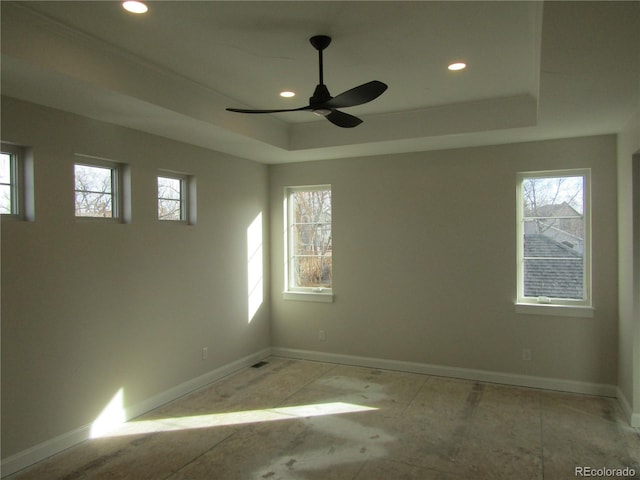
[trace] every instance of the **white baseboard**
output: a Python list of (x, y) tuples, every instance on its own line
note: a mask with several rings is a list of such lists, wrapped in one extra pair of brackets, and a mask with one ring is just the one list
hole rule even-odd
[(69, 448), (88, 439), (90, 434), (90, 426), (84, 426), (74, 430), (60, 435), (6, 458), (2, 460), (0, 467), (1, 476), (4, 477), (12, 474), (38, 462), (39, 461)]
[[(224, 365), (193, 379), (171, 388), (152, 397), (134, 405), (125, 407), (125, 421), (132, 419), (187, 394), (262, 360), (270, 355), (271, 349), (267, 348), (258, 352)], [(91, 425), (86, 425), (65, 433), (29, 448), (2, 460), (0, 467), (0, 475), (4, 477), (23, 469), (57, 453), (89, 439), (91, 431)]]
[(627, 398), (622, 391), (618, 387), (617, 392), (617, 397), (623, 410), (626, 417), (632, 427), (636, 428), (640, 428), (640, 413), (634, 413), (630, 403)]
[(617, 389), (614, 385), (592, 383), (552, 378), (523, 375), (489, 371), (436, 365), (347, 355), (322, 352), (273, 347), (271, 351), (272, 355), (286, 357), (373, 368), (463, 379), (475, 381), (567, 392), (612, 397), (616, 397)]

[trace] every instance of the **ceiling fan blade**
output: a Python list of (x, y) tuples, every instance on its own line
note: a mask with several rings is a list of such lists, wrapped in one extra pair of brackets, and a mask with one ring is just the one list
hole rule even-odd
[(298, 111), (311, 110), (311, 106), (307, 106), (298, 108), (290, 109), (276, 109), (266, 110), (246, 109), (226, 108), (227, 111), (239, 113), (249, 113), (253, 114), (274, 113), (289, 112)]
[(321, 108), (325, 107), (334, 108), (342, 108), (354, 106), (370, 102), (379, 96), (387, 89), (387, 85), (379, 81), (375, 80), (353, 88), (342, 93), (322, 104)]
[(360, 118), (354, 116), (334, 109), (331, 113), (325, 116), (330, 122), (337, 126), (344, 128), (351, 128), (355, 127), (363, 122)]

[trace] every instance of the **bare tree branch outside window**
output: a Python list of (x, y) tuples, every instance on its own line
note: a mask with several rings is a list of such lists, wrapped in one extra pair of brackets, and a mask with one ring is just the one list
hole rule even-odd
[(331, 190), (325, 189), (304, 191), (298, 190), (292, 191), (290, 196), (291, 210), (290, 222), (292, 247), (290, 252), (291, 270), (291, 287), (300, 287), (332, 288), (332, 243), (331, 220)]
[(176, 221), (183, 220), (183, 180), (179, 178), (169, 177), (164, 177), (158, 176), (158, 218), (161, 220), (172, 220)]
[(551, 229), (558, 229), (576, 236), (582, 238), (584, 230), (583, 217), (583, 177), (537, 177), (525, 178), (523, 182), (523, 214), (525, 221), (530, 222), (527, 229), (535, 228), (535, 233), (544, 233)]
[(114, 168), (76, 164), (74, 168), (75, 178), (75, 215), (81, 217), (93, 217), (112, 218), (114, 215)]

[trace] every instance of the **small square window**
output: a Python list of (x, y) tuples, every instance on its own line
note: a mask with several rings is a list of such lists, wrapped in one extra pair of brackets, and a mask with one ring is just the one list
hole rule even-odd
[(74, 167), (75, 187), (75, 217), (101, 218), (118, 218), (119, 170), (117, 165), (104, 163), (98, 164), (86, 164), (76, 163)]
[(168, 174), (162, 174), (157, 177), (158, 193), (158, 219), (165, 221), (179, 221), (186, 222), (188, 219), (188, 176)]

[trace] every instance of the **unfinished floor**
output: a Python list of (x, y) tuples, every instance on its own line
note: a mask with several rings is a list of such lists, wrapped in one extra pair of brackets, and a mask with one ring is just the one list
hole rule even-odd
[(576, 467), (619, 469), (632, 468), (636, 474), (622, 478), (640, 478), (640, 432), (628, 426), (615, 399), (537, 390), (422, 375), (273, 357), (262, 368), (248, 368), (131, 421), (105, 437), (86, 442), (12, 476), (11, 480), (143, 479), (162, 480), (195, 479), (199, 480), (284, 479), (352, 480), (439, 479), (545, 479), (576, 479)]

